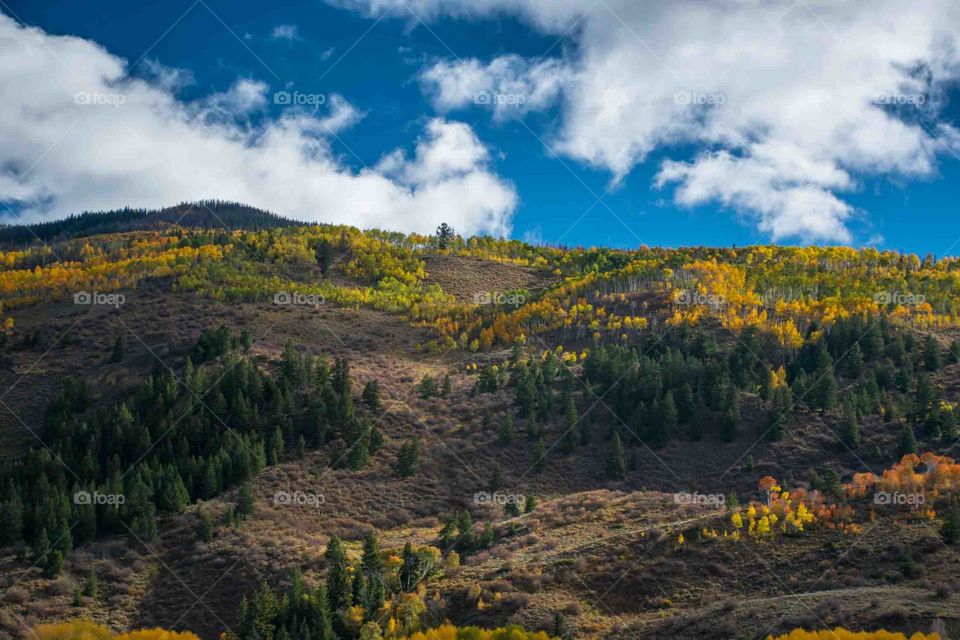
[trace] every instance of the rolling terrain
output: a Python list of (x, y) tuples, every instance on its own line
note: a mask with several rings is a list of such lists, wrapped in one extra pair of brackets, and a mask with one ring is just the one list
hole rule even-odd
[[(20, 527), (0, 552), (0, 635), (16, 638), (42, 622), (86, 617), (119, 631), (153, 627), (192, 631), (203, 638), (252, 637), (240, 605), (265, 583), (282, 592), (298, 571), (311, 586), (329, 581), (331, 536), (342, 540), (353, 573), (366, 572), (365, 541), (375, 535), (391, 577), (406, 547), (437, 550), (438, 558), (414, 588), (388, 584), (386, 607), (334, 625), (341, 637), (359, 637), (370, 624), (394, 638), (404, 592), (422, 605), (408, 631), (450, 622), (490, 628), (514, 624), (568, 638), (762, 638), (802, 627), (929, 631), (935, 622), (960, 635), (960, 549), (945, 533), (960, 486), (949, 463), (909, 459), (909, 488), (925, 502), (887, 506), (872, 499), (905, 454), (957, 455), (959, 263), (869, 250), (756, 248), (613, 251), (538, 247), (486, 238), (450, 239), (289, 224), (232, 206), (215, 208), (226, 229), (198, 206), (119, 217), (108, 224), (77, 220), (27, 239), (21, 229), (0, 232), (0, 318), (11, 318), (0, 349), (0, 503), (22, 499)], [(106, 470), (76, 454), (92, 433), (116, 433), (121, 487), (130, 505), (133, 479), (150, 487), (150, 528), (130, 509), (110, 525), (101, 509), (92, 533), (79, 536), (76, 491), (112, 483), (111, 439), (97, 440)], [(230, 450), (232, 433), (266, 462), (207, 491), (202, 464)], [(28, 454), (46, 457), (52, 502), (65, 505), (61, 523), (31, 502), (39, 491)], [(56, 572), (37, 541), (42, 529), (51, 549), (64, 526), (73, 540)], [(69, 379), (85, 382), (84, 400), (62, 415), (53, 410)], [(226, 386), (247, 363), (264, 377), (234, 400)], [(187, 496), (171, 507), (165, 493), (170, 473), (181, 476)], [(800, 528), (784, 524), (802, 501), (814, 515)], [(782, 512), (767, 477), (793, 495)], [(134, 414), (123, 430), (111, 431), (120, 406)], [(147, 424), (144, 446), (124, 440), (141, 423)], [(373, 597), (369, 582), (354, 594), (359, 604)], [(766, 506), (782, 517), (760, 525)], [(367, 458), (354, 458), (357, 441), (369, 449)]]

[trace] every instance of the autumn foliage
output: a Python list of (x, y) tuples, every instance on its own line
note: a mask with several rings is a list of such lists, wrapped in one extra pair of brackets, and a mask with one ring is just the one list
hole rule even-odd
[(197, 636), (190, 632), (180, 632), (164, 630), (159, 628), (133, 631), (119, 634), (115, 634), (107, 627), (85, 620), (39, 625), (34, 629), (30, 636), (38, 640), (200, 640)]
[[(775, 636), (768, 636), (767, 640), (908, 640), (908, 637), (902, 633), (890, 632), (884, 630), (864, 632), (849, 631), (839, 627), (833, 630), (813, 631), (807, 631), (800, 629), (796, 629), (785, 635)], [(941, 640), (939, 634), (934, 633), (928, 634), (917, 632), (909, 636), (909, 640)]]

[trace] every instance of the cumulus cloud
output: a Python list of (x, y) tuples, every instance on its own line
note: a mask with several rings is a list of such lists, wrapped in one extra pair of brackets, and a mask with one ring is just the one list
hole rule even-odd
[(282, 24), (274, 27), (271, 32), (271, 39), (278, 40), (295, 41), (301, 39), (297, 25), (287, 24)]
[(355, 172), (331, 151), (330, 135), (356, 123), (362, 115), (341, 96), (330, 96), (322, 112), (291, 106), (279, 116), (242, 117), (266, 106), (267, 85), (243, 78), (226, 91), (187, 103), (176, 98), (172, 78), (132, 78), (125, 62), (88, 39), (50, 35), (36, 28), (24, 28), (0, 13), (0, 120), (11, 125), (0, 129), (0, 200), (19, 212), (22, 221), (47, 219), (85, 210), (102, 210), (127, 206), (160, 207), (181, 201), (213, 198), (240, 201), (298, 219), (427, 232), (445, 220), (463, 233), (508, 234), (517, 196), (512, 185), (492, 173), (488, 150), (467, 125), (440, 118), (429, 121), (410, 158), (402, 151), (388, 152), (381, 161)]
[(556, 101), (565, 82), (570, 80), (567, 68), (554, 58), (541, 61), (530, 61), (516, 55), (500, 56), (486, 65), (475, 59), (452, 61), (441, 61), (422, 72), (420, 79), (427, 93), (431, 95), (434, 107), (441, 111), (462, 108), (472, 104), (492, 108), (497, 119), (506, 119), (523, 115), (529, 111), (547, 108)]
[(655, 151), (672, 155), (693, 147), (695, 156), (663, 160), (654, 186), (671, 189), (678, 204), (693, 205), (715, 202), (744, 213), (775, 240), (794, 237), (812, 241), (849, 241), (853, 208), (845, 199), (869, 177), (915, 178), (935, 173), (938, 154), (957, 146), (958, 130), (939, 121), (945, 87), (960, 78), (960, 6), (952, 0), (841, 2), (834, 0), (693, 0), (687, 1), (577, 0), (411, 0), (398, 6), (388, 0), (335, 0), (337, 4), (378, 16), (390, 8), (400, 17), (406, 4), (423, 20), (443, 15), (475, 19), (506, 13), (517, 16), (542, 33), (566, 37), (573, 43), (562, 56), (546, 61), (519, 60), (516, 56), (437, 63), (420, 78), (438, 108), (446, 110), (469, 105), (475, 92), (521, 87), (542, 99), (528, 101), (525, 110), (560, 103), (563, 121), (552, 142), (556, 151), (612, 173), (613, 180), (621, 180)]

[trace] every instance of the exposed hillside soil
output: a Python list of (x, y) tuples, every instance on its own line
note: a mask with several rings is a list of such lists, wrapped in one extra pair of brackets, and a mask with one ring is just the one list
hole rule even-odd
[(468, 257), (436, 255), (425, 257), (427, 275), (426, 282), (438, 284), (447, 292), (455, 296), (459, 301), (473, 303), (478, 294), (491, 294), (522, 289), (535, 293), (560, 280), (546, 270), (506, 263), (501, 263)]

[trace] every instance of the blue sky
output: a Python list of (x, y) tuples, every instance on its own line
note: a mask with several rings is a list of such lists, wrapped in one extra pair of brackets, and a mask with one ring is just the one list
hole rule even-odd
[[(254, 82), (267, 100), (235, 114), (240, 131), (256, 132), (282, 117), (287, 107), (273, 103), (277, 90), (324, 95), (326, 104), (305, 114), (322, 119), (332, 113), (332, 95), (349, 104), (348, 124), (323, 137), (323, 161), (337, 164), (338, 176), (354, 177), (375, 168), (412, 198), (408, 205), (372, 218), (375, 225), (427, 229), (438, 218), (484, 233), (509, 227), (511, 236), (540, 242), (621, 247), (813, 242), (864, 245), (941, 255), (960, 251), (960, 219), (955, 210), (960, 171), (953, 126), (957, 121), (955, 52), (941, 43), (957, 33), (936, 2), (917, 10), (929, 12), (929, 22), (903, 29), (912, 68), (886, 78), (883, 64), (898, 68), (904, 60), (841, 52), (833, 69), (815, 69), (810, 91), (856, 84), (873, 65), (882, 70), (875, 85), (909, 96), (924, 96), (925, 109), (888, 109), (898, 126), (877, 132), (868, 122), (873, 112), (850, 109), (819, 142), (798, 152), (798, 175), (785, 182), (768, 176), (793, 171), (779, 161), (743, 162), (785, 145), (792, 150), (806, 138), (796, 125), (819, 121), (815, 114), (792, 115), (789, 124), (778, 123), (777, 108), (754, 108), (749, 122), (734, 114), (716, 122), (708, 110), (667, 135), (675, 120), (647, 110), (633, 89), (655, 84), (701, 45), (722, 52), (729, 42), (711, 42), (711, 33), (664, 28), (664, 41), (657, 42), (657, 24), (696, 23), (705, 16), (672, 15), (673, 8), (652, 8), (647, 16), (613, 2), (589, 3), (568, 16), (538, 2), (517, 9), (510, 0), (486, 0), (467, 10), (455, 0), (413, 0), (411, 6), (386, 12), (380, 0), (305, 1), (132, 3), (115, 1), (7, 0), (0, 8), (19, 23), (38, 28), (46, 39), (69, 34), (101, 46), (105, 57), (125, 59), (121, 82), (138, 77), (154, 84), (177, 69), (182, 82), (168, 91), (178, 105), (213, 104), (212, 95), (226, 95), (240, 81)], [(38, 219), (98, 205), (152, 206), (180, 189), (162, 190), (109, 165), (95, 174), (96, 190), (55, 190), (71, 170), (89, 184), (92, 177), (56, 157), (84, 127), (107, 127), (103, 119), (84, 116), (72, 127), (35, 167), (25, 143), (23, 157), (3, 158), (17, 184), (50, 173), (24, 195), (3, 197), (8, 209)], [(468, 62), (495, 86), (509, 86), (491, 64), (507, 57), (523, 61), (513, 81), (549, 62), (562, 69), (564, 87), (529, 110), (499, 116), (488, 107), (440, 96), (440, 83), (464, 79)], [(795, 85), (775, 83), (764, 89), (748, 86), (758, 59), (734, 51), (729, 95), (703, 83), (704, 93), (762, 100), (796, 91), (803, 101), (805, 59), (790, 49), (809, 49), (807, 36), (787, 36), (780, 52), (762, 30), (754, 34), (758, 46), (774, 47), (761, 58), (785, 59), (782, 77), (801, 69)], [(418, 142), (446, 139), (429, 124), (438, 120), (469, 126), (456, 132), (472, 160), (452, 173), (479, 179), (476, 199), (445, 168), (440, 175), (416, 155)], [(319, 194), (316, 209), (309, 198), (256, 204), (302, 218), (305, 206), (317, 220), (366, 222), (367, 203), (348, 216), (353, 202), (364, 197), (365, 184), (357, 184), (347, 204)], [(785, 19), (791, 35), (823, 25), (829, 41), (848, 39), (843, 29), (856, 33), (859, 16), (834, 15), (810, 1), (810, 9)], [(193, 198), (247, 196), (228, 181), (209, 192), (201, 182)], [(396, 149), (404, 152), (401, 169), (380, 169), (378, 163)], [(416, 196), (442, 180), (447, 199)], [(921, 129), (895, 146), (888, 141), (905, 127)], [(706, 154), (734, 160), (718, 166), (696, 160)], [(92, 54), (58, 65), (77, 72)], [(696, 118), (708, 118), (710, 135), (695, 133)], [(684, 163), (672, 180), (665, 177), (665, 163)], [(787, 192), (816, 197), (797, 204), (782, 195)], [(599, 109), (591, 101), (597, 90), (610, 91)], [(624, 31), (604, 46), (603, 29)], [(129, 129), (144, 119), (128, 111)], [(796, 221), (821, 204), (824, 213)], [(418, 222), (416, 210), (438, 208)], [(5, 122), (6, 136), (17, 136), (13, 122)], [(730, 17), (730, 37), (735, 37), (739, 22)], [(346, 213), (346, 220), (330, 214), (327, 206)], [(727, 97), (727, 114), (740, 108)], [(843, 75), (852, 60), (862, 67)], [(437, 83), (424, 79), (435, 68)], [(809, 67), (833, 64), (811, 59)]]

